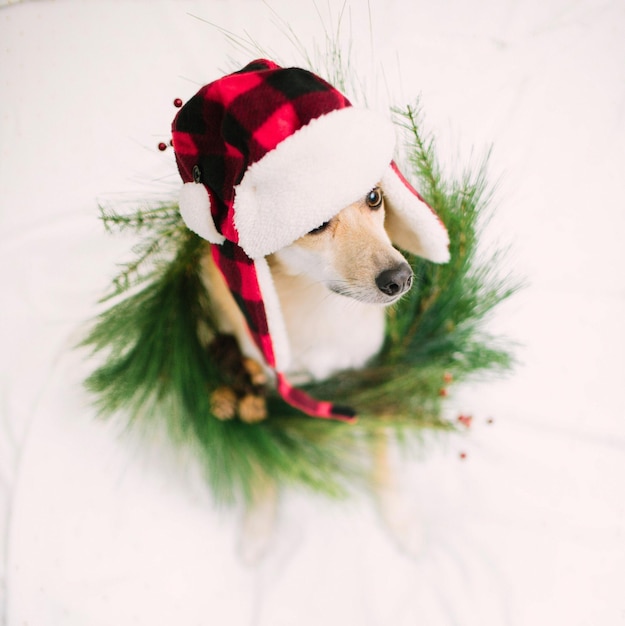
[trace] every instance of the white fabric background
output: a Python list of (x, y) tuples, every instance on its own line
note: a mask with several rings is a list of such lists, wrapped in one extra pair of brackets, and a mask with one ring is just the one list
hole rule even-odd
[[(431, 438), (420, 458), (407, 461), (402, 475), (407, 494), (419, 512), (426, 540), (420, 559), (408, 558), (389, 540), (367, 497), (336, 505), (292, 493), (282, 501), (277, 535), (268, 557), (255, 569), (243, 566), (236, 554), (240, 511), (216, 510), (190, 463), (180, 463), (164, 440), (120, 436), (120, 427), (97, 421), (80, 384), (90, 367), (72, 347), (131, 242), (105, 236), (96, 217), (97, 199), (109, 194), (162, 195), (178, 184), (170, 150), (160, 154), (155, 145), (168, 137), (175, 96), (185, 99), (230, 67), (227, 56), (250, 60), (196, 15), (241, 35), (246, 32), (287, 61), (300, 61), (261, 1), (49, 2), (2, 3), (0, 10), (0, 281), (2, 285), (0, 405), (0, 616), (6, 626), (224, 624), (234, 625), (393, 624), (512, 626), (625, 624), (625, 413), (624, 408), (625, 232), (625, 5), (619, 0), (370, 1), (374, 33), (369, 32), (366, 2), (351, 1), (352, 36), (357, 55), (382, 103), (389, 91), (398, 103), (420, 94), (429, 125), (438, 135), (443, 160), (465, 163), (471, 150), (494, 144), (492, 172), (501, 176), (498, 208), (484, 243), (512, 243), (507, 265), (530, 285), (497, 313), (490, 327), (519, 341), (520, 366), (512, 377), (458, 388), (449, 402), (449, 414), (472, 412), (476, 424), (467, 436)], [(322, 44), (324, 34), (314, 5), (275, 0), (270, 5), (308, 45), (313, 36)], [(383, 71), (373, 81), (371, 43)], [(342, 3), (329, 3), (336, 16)]]

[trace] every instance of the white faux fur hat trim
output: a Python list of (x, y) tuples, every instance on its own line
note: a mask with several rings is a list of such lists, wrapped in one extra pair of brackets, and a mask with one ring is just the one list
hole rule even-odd
[(210, 197), (203, 184), (190, 182), (184, 184), (181, 190), (179, 198), (179, 209), (183, 220), (188, 228), (211, 243), (220, 245), (226, 240), (217, 230), (212, 217), (210, 205)]
[(391, 163), (380, 181), (384, 195), (386, 212), (385, 227), (393, 243), (404, 250), (436, 263), (445, 263), (450, 259), (449, 246), (449, 238), (447, 230), (433, 210), (427, 205), (400, 172), (395, 163)]
[(273, 348), (275, 363), (275, 367), (277, 371), (284, 371), (288, 369), (291, 361), (291, 352), (285, 322), (283, 316), (280, 302), (269, 266), (265, 258), (259, 258), (254, 261), (258, 284), (260, 289), (265, 310), (266, 317)]
[(342, 209), (364, 195), (377, 184), (392, 158), (395, 144), (395, 131), (390, 120), (373, 111), (350, 107), (334, 111), (314, 119), (308, 124), (282, 141), (276, 148), (248, 168), (240, 184), (235, 189), (234, 224), (239, 236), (238, 244), (250, 258), (257, 259), (268, 255), (288, 245), (336, 215)]

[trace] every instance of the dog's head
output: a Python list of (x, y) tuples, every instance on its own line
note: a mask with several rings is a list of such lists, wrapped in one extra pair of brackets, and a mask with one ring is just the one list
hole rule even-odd
[(383, 305), (392, 304), (411, 288), (413, 277), (412, 269), (400, 252), (394, 248), (385, 226), (385, 209), (383, 192), (381, 186), (377, 186), (364, 197), (340, 211), (337, 215), (297, 240), (291, 245), (275, 253), (274, 257), (288, 273), (305, 275), (314, 280), (323, 283), (330, 291), (364, 302)]

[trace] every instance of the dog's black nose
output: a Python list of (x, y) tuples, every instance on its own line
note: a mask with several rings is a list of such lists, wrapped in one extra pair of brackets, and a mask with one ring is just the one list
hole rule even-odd
[(382, 271), (376, 278), (376, 285), (383, 293), (389, 296), (394, 296), (405, 292), (411, 287), (413, 276), (412, 270), (408, 264), (404, 262), (397, 267)]

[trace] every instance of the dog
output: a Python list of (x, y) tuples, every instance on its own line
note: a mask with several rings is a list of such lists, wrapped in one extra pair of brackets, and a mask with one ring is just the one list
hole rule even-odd
[[(308, 69), (280, 66), (268, 59), (256, 59), (241, 69), (205, 85), (180, 108), (172, 124), (172, 142), (183, 186), (179, 198), (180, 213), (187, 227), (211, 244), (201, 262), (202, 276), (214, 308), (212, 314), (218, 333), (208, 341), (227, 383), (211, 393), (212, 416), (254, 422), (267, 418), (263, 389), (272, 382), (285, 402), (312, 418), (354, 421), (351, 408), (311, 397), (293, 384), (326, 379), (339, 371), (363, 367), (381, 349), (385, 334), (385, 310), (410, 289), (414, 274), (398, 248), (438, 264), (449, 261), (449, 237), (443, 223), (403, 175), (393, 158), (397, 141), (395, 125), (385, 114), (353, 106), (341, 92)], [(391, 473), (387, 447), (382, 439), (374, 445), (372, 481), (382, 515), (402, 544), (413, 542)], [(269, 536), (275, 509), (275, 486), (265, 480), (247, 520), (257, 528), (247, 533), (248, 539), (256, 537), (248, 554), (260, 553)]]
[[(341, 210), (333, 217), (294, 242), (269, 256), (267, 260), (282, 310), (292, 354), (290, 368), (286, 373), (297, 383), (325, 380), (342, 370), (364, 367), (379, 351), (384, 341), (386, 308), (399, 300), (411, 287), (414, 279), (412, 270), (405, 258), (393, 245), (385, 227), (384, 190), (378, 185), (362, 198)], [(211, 300), (219, 334), (234, 336), (240, 353), (242, 366), (248, 380), (247, 394), (235, 388), (220, 388), (212, 395), (213, 412), (223, 420), (238, 416), (245, 421), (254, 422), (266, 418), (263, 394), (253, 392), (270, 380), (271, 371), (263, 365), (263, 358), (251, 337), (243, 315), (210, 254), (205, 254), (202, 263), (203, 279)], [(420, 531), (402, 504), (390, 465), (386, 441), (380, 436), (373, 446), (372, 487), (382, 518), (396, 540), (410, 553), (418, 552), (420, 545)], [(265, 480), (244, 520), (241, 550), (245, 562), (256, 562), (267, 548), (275, 522), (277, 497), (276, 486)]]

